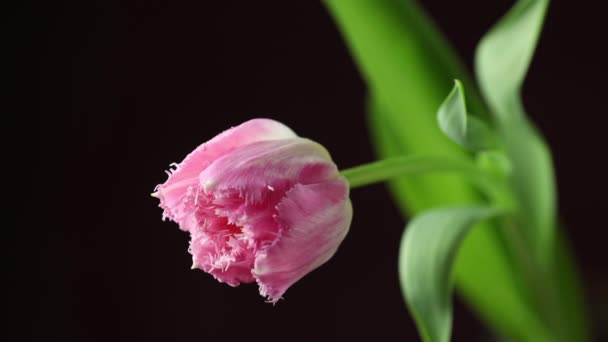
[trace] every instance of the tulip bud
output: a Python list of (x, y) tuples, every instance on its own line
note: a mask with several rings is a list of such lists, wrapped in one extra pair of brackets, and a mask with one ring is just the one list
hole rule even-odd
[(352, 218), (348, 182), (342, 177), (327, 151), (318, 143), (299, 137), (283, 124), (267, 119), (254, 119), (226, 131), (198, 147), (170, 172), (168, 180), (157, 187), (155, 195), (160, 198), (160, 207), (164, 209), (163, 218), (168, 218), (178, 223), (181, 229), (191, 234), (190, 250), (193, 257), (193, 266), (213, 275), (217, 280), (233, 286), (256, 281), (263, 296), (275, 304), (292, 284), (330, 259), (346, 235)]

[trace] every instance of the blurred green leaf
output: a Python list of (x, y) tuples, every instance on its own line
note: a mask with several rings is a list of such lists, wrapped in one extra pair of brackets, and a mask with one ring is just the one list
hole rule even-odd
[(548, 0), (520, 0), (511, 9), (482, 39), (477, 49), (475, 65), (480, 85), (484, 95), (497, 117), (507, 152), (513, 164), (512, 182), (520, 205), (522, 220), (531, 243), (535, 248), (535, 256), (545, 267), (553, 256), (555, 237), (555, 188), (552, 162), (549, 149), (526, 117), (520, 98), (520, 90), (534, 53), (548, 5)]
[(516, 199), (519, 204), (520, 228), (527, 236), (533, 258), (532, 263), (538, 264), (537, 279), (530, 279), (529, 282), (542, 282), (553, 285), (536, 290), (537, 303), (554, 335), (565, 341), (585, 341), (589, 339), (581, 291), (575, 264), (565, 240), (556, 233), (556, 201), (555, 178), (550, 150), (525, 114), (520, 94), (523, 83), (537, 44), (549, 2), (548, 0), (520, 0), (513, 7), (482, 39), (476, 51), (476, 70), (482, 92), (495, 115), (512, 167), (511, 180)]
[(440, 106), (437, 112), (437, 118), (440, 129), (449, 137), (454, 141), (463, 147), (472, 151), (492, 148), (496, 146), (492, 133), (485, 123), (475, 117), (468, 117), (464, 91), (462, 83), (458, 80), (455, 80), (455, 84), (452, 90)]
[(543, 267), (547, 267), (554, 256), (556, 233), (555, 219), (556, 215), (556, 201), (555, 178), (553, 171), (553, 164), (550, 152), (548, 147), (530, 124), (523, 120), (515, 119), (511, 121), (507, 121), (500, 127), (504, 140), (507, 154), (511, 161), (512, 166), (511, 181), (519, 206), (521, 217), (520, 221), (533, 247), (533, 255)]
[(482, 90), (490, 105), (501, 119), (513, 116), (519, 110), (511, 108), (513, 97), (518, 95), (533, 56), (540, 33), (549, 1), (545, 0), (519, 0), (511, 9), (481, 40), (477, 48), (475, 63), (477, 76)]
[(420, 334), (425, 342), (446, 342), (450, 340), (452, 324), (451, 283), (451, 276), (456, 254), (466, 235), (477, 222), (495, 215), (497, 211), (489, 207), (477, 206), (475, 207), (447, 208), (435, 209), (425, 212), (413, 219), (408, 225), (402, 239), (399, 260), (399, 272), (402, 289), (408, 305), (414, 315)]
[[(484, 114), (485, 110), (457, 57), (422, 10), (413, 1), (399, 0), (326, 0), (326, 4), (342, 31), (371, 93), (370, 127), (373, 141), (381, 158), (411, 154), (449, 155), (455, 158), (470, 159), (468, 155), (441, 132), (436, 121), (436, 111), (449, 90), (449, 84), (456, 78), (461, 79), (465, 87), (469, 89), (468, 104), (474, 114)], [(528, 289), (523, 284), (498, 229), (487, 227), (474, 230), (464, 241), (455, 266), (455, 278), (458, 289), (479, 315), (503, 334), (529, 341), (540, 341), (547, 335), (528, 299)], [(483, 200), (464, 178), (458, 176), (434, 174), (390, 181), (390, 189), (403, 213), (413, 214), (438, 206), (475, 204)]]
[(504, 182), (510, 177), (512, 170), (512, 166), (511, 162), (504, 152), (499, 150), (488, 150), (479, 152), (476, 156), (476, 163), (479, 168), (488, 174), (499, 180)]
[(564, 340), (580, 342), (590, 341), (589, 328), (587, 321), (588, 313), (585, 308), (583, 287), (580, 281), (581, 278), (579, 273), (577, 264), (568, 240), (564, 234), (558, 236), (556, 247), (556, 254), (552, 267), (553, 267), (554, 281), (558, 288), (557, 297), (560, 301), (561, 322), (564, 336)]
[[(432, 22), (415, 2), (410, 0), (326, 0), (325, 3), (337, 22), (369, 88), (370, 94), (369, 124), (373, 142), (381, 158), (414, 154), (448, 155), (455, 158), (470, 159), (469, 155), (445, 136), (438, 127), (435, 113), (449, 91), (449, 83), (456, 78), (461, 79), (467, 91), (467, 104), (472, 114), (484, 116), (488, 113), (461, 63)], [(467, 236), (462, 245), (455, 264), (455, 281), (459, 292), (478, 314), (498, 331), (516, 341), (553, 341), (557, 333), (547, 326), (535, 298), (539, 289), (552, 287), (555, 279), (532, 286), (526, 280), (509, 244), (504, 235), (521, 223), (534, 222), (533, 226), (544, 227), (537, 232), (552, 232), (553, 226), (554, 199), (550, 157), (545, 145), (526, 119), (517, 95), (538, 36), (538, 30), (535, 35), (524, 38), (533, 49), (515, 58), (512, 67), (520, 70), (513, 70), (512, 85), (501, 85), (495, 94), (488, 96), (488, 79), (492, 82), (503, 76), (489, 76), (481, 85), (492, 111), (498, 112), (499, 132), (507, 143), (506, 151), (511, 162), (513, 184), (517, 194), (516, 202), (520, 207), (518, 220), (482, 223)], [(392, 180), (389, 188), (402, 212), (413, 214), (438, 206), (477, 204), (483, 199), (463, 177), (433, 174)], [(573, 312), (581, 312), (580, 301), (576, 301), (576, 280), (567, 262), (560, 269), (560, 275), (568, 279), (568, 293), (572, 294)], [(528, 1), (515, 12), (526, 12), (523, 16), (528, 22), (532, 12), (544, 14), (545, 5)], [(489, 97), (498, 98), (512, 90), (512, 96), (493, 101)], [(558, 311), (567, 310), (568, 306), (560, 307), (559, 297), (555, 302)], [(570, 326), (578, 325), (584, 319), (575, 317)], [(526, 46), (526, 42), (513, 42), (515, 47)], [(514, 48), (507, 43), (501, 50)], [(510, 191), (505, 198), (511, 198), (515, 195)], [(511, 115), (513, 107), (520, 115)], [(525, 231), (531, 230), (527, 227), (516, 227)], [(530, 136), (537, 140), (530, 145)], [(527, 173), (533, 176), (528, 179), (523, 176)], [(538, 188), (543, 194), (533, 194)], [(531, 7), (533, 12), (523, 11)]]
[[(503, 334), (522, 341), (546, 341), (549, 333), (541, 322), (535, 310), (528, 301), (532, 294), (522, 281), (522, 277), (515, 268), (501, 236), (496, 230), (501, 229), (509, 229), (513, 227), (499, 227), (483, 222), (466, 237), (458, 254), (454, 273), (457, 287), (461, 295), (472, 304), (476, 312), (496, 329)], [(404, 149), (396, 130), (396, 126), (390, 123), (392, 117), (378, 100), (371, 98), (369, 122), (373, 141), (381, 157), (388, 157), (404, 155)], [(403, 212), (413, 212), (409, 208), (408, 190), (412, 190), (411, 186), (416, 184), (409, 177), (390, 181), (389, 189)], [(434, 191), (437, 196), (436, 202), (440, 203), (443, 198), (440, 189), (428, 187), (428, 191)], [(473, 205), (480, 200), (471, 201)], [(464, 199), (462, 203), (467, 203)]]

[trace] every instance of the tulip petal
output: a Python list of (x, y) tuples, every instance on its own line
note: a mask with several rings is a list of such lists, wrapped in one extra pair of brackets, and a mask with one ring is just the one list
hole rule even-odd
[(260, 293), (273, 303), (279, 300), (286, 290), (298, 280), (330, 259), (336, 251), (339, 245), (345, 237), (348, 231), (352, 217), (352, 208), (348, 196), (349, 188), (347, 182), (339, 177), (334, 180), (322, 183), (305, 185), (298, 184), (288, 191), (285, 197), (277, 207), (277, 221), (284, 229), (280, 238), (276, 240), (275, 244), (257, 254), (254, 267), (252, 272), (260, 287)]
[(244, 242), (233, 237), (219, 234), (210, 234), (200, 233), (198, 234), (193, 234), (190, 247), (190, 251), (193, 257), (193, 266), (213, 275), (218, 281), (226, 283), (232, 286), (237, 286), (241, 283), (249, 283), (254, 281), (251, 271), (254, 261), (254, 252), (252, 248), (248, 248)]
[(252, 203), (248, 203), (244, 198), (244, 194), (242, 190), (229, 190), (215, 193), (214, 207), (216, 216), (227, 218), (229, 222), (242, 228), (239, 238), (247, 242), (250, 247), (257, 249), (267, 245), (271, 245), (280, 234), (280, 228), (275, 219), (277, 213), (276, 207), (288, 189), (281, 189), (277, 187), (272, 190), (268, 189), (263, 201)]
[(268, 119), (254, 119), (227, 130), (205, 143), (201, 145), (188, 155), (179, 165), (174, 164), (174, 168), (170, 173), (168, 180), (163, 184), (157, 187), (158, 195), (160, 197), (162, 207), (167, 211), (166, 215), (172, 217), (171, 208), (179, 207), (179, 203), (189, 187), (197, 183), (199, 174), (218, 158), (225, 154), (240, 147), (253, 143), (261, 141), (267, 141), (297, 137), (295, 133), (286, 126), (276, 121)]
[(334, 178), (338, 171), (329, 154), (320, 144), (301, 137), (281, 140), (258, 142), (245, 146), (219, 158), (200, 174), (200, 183), (206, 192), (215, 193), (227, 190), (237, 190), (241, 192), (248, 204), (261, 202), (275, 190), (282, 189), (287, 190), (297, 183), (308, 184), (318, 183)]
[(242, 227), (244, 236), (256, 248), (273, 244), (281, 233), (280, 228), (275, 219), (277, 206), (287, 191), (297, 184), (314, 184), (334, 179), (338, 172), (327, 151), (320, 145), (307, 139), (295, 138), (268, 142), (260, 142), (248, 145), (220, 158), (200, 174), (200, 181), (205, 193), (215, 196), (216, 215), (227, 217), (230, 222)]

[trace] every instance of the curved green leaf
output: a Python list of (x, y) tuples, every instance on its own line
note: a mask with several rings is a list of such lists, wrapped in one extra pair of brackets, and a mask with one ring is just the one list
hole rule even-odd
[[(369, 122), (374, 144), (381, 158), (414, 154), (450, 155), (455, 158), (469, 159), (468, 155), (441, 132), (437, 124), (436, 111), (449, 89), (443, 87), (459, 77), (467, 89), (474, 89), (458, 59), (427, 17), (413, 1), (397, 0), (328, 0), (324, 2), (337, 21), (371, 91)], [(455, 278), (458, 289), (477, 314), (503, 335), (538, 341), (544, 334), (534, 310), (527, 301), (527, 289), (523, 284), (500, 235), (498, 226), (486, 229), (477, 229), (469, 235), (463, 245), (456, 264)], [(413, 214), (438, 206), (478, 203), (482, 199), (464, 177), (436, 174), (397, 179), (388, 183), (402, 214)], [(483, 114), (484, 109), (474, 91), (468, 95), (468, 104), (474, 113)]]
[[(461, 79), (467, 90), (467, 101), (472, 113), (482, 115), (488, 113), (461, 63), (428, 17), (413, 0), (326, 0), (325, 3), (337, 22), (369, 88), (371, 96), (369, 121), (372, 139), (381, 158), (414, 154), (447, 155), (465, 160), (471, 157), (444, 135), (437, 125), (436, 112), (449, 89), (448, 85), (455, 78)], [(529, 284), (524, 283), (522, 275), (511, 255), (509, 245), (501, 236), (501, 232), (514, 227), (509, 223), (481, 223), (489, 227), (473, 230), (464, 241), (455, 265), (455, 279), (459, 292), (481, 318), (502, 334), (516, 341), (547, 341), (552, 334), (538, 316), (539, 310), (529, 299), (534, 296)], [(463, 177), (433, 174), (393, 180), (388, 184), (396, 202), (403, 214), (413, 214), (438, 206), (478, 203), (482, 199)], [(535, 191), (537, 184), (519, 182), (520, 191)], [(521, 162), (512, 161), (514, 173), (521, 172)], [(533, 215), (532, 205), (522, 204)], [(549, 212), (540, 205), (538, 212)], [(549, 178), (540, 181), (551, 183)], [(507, 130), (501, 125), (502, 134)], [(542, 168), (535, 172), (545, 173)], [(517, 101), (508, 105), (515, 106)]]
[(468, 117), (463, 86), (459, 80), (455, 80), (455, 84), (452, 90), (440, 106), (437, 112), (437, 118), (440, 129), (449, 137), (454, 141), (463, 147), (472, 151), (492, 148), (496, 145), (491, 131), (482, 121), (475, 117)]
[[(544, 341), (549, 333), (541, 323), (533, 308), (526, 300), (532, 296), (521, 281), (521, 277), (514, 268), (498, 232), (501, 227), (497, 227), (493, 224), (481, 222), (478, 229), (472, 230), (463, 243), (456, 262), (454, 276), (460, 295), (464, 296), (465, 300), (472, 304), (475, 311), (501, 333), (521, 341)], [(372, 137), (380, 154), (385, 157), (403, 155), (403, 144), (391, 121), (392, 117), (381, 103), (372, 99), (370, 103), (370, 112), (369, 123), (371, 127)], [(390, 181), (389, 189), (403, 212), (412, 212), (409, 206), (413, 200), (419, 199), (419, 197), (411, 198), (407, 197), (417, 184), (406, 177)], [(440, 188), (427, 187), (426, 190), (434, 193), (438, 204), (446, 198)]]
[[(477, 49), (475, 62), (478, 80), (483, 94), (494, 113), (512, 166), (511, 181), (519, 208), (521, 229), (525, 233), (533, 260), (539, 267), (537, 274), (544, 283), (550, 283), (555, 285), (535, 290), (537, 301), (548, 325), (562, 341), (589, 341), (581, 290), (577, 280), (577, 274), (574, 260), (563, 257), (571, 254), (564, 239), (557, 234), (555, 178), (550, 150), (526, 116), (522, 103), (520, 92), (538, 40), (549, 2), (548, 0), (520, 0), (490, 31), (481, 41)], [(539, 282), (537, 279), (530, 279), (529, 283)]]
[(524, 80), (535, 50), (549, 2), (548, 0), (520, 0), (513, 7), (482, 39), (477, 47), (475, 63), (476, 73), (480, 86), (490, 105), (501, 119), (513, 115), (511, 105), (512, 97), (518, 94)]
[(551, 155), (549, 149), (526, 117), (520, 98), (520, 91), (535, 50), (549, 2), (548, 0), (520, 0), (513, 7), (482, 39), (477, 49), (475, 62), (477, 75), (483, 94), (496, 115), (508, 154), (513, 164), (512, 184), (520, 205), (522, 220), (531, 243), (535, 248), (535, 256), (545, 267), (553, 256), (555, 240), (555, 185)]
[(512, 171), (512, 166), (511, 162), (504, 152), (499, 150), (490, 150), (479, 152), (476, 156), (476, 165), (482, 170), (488, 174), (491, 175), (497, 179), (504, 181), (509, 177)]
[(481, 206), (479, 207), (445, 208), (428, 211), (414, 218), (407, 227), (401, 243), (399, 262), (399, 273), (403, 292), (410, 310), (414, 313), (419, 332), (425, 342), (446, 342), (450, 339), (452, 323), (451, 285), (451, 276), (456, 254), (466, 235), (476, 223), (497, 214), (496, 209)]

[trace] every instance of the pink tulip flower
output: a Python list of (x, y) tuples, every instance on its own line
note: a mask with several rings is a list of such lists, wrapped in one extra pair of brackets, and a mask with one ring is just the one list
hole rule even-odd
[(262, 296), (275, 304), (292, 284), (330, 259), (346, 235), (350, 225), (352, 214), (348, 183), (341, 175), (324, 147), (313, 141), (299, 137), (285, 125), (269, 119), (254, 119), (224, 132), (198, 147), (170, 171), (167, 182), (157, 186), (155, 195), (160, 199), (160, 207), (164, 209), (163, 218), (168, 218), (178, 223), (181, 229), (190, 233), (191, 237), (189, 252), (193, 255), (193, 268), (198, 268), (212, 275), (219, 281), (233, 286), (256, 281)]

